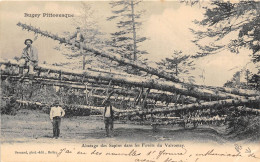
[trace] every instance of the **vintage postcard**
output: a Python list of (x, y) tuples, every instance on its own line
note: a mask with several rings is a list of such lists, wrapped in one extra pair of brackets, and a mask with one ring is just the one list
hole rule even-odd
[(122, 162), (202, 162), (217, 161), (260, 162), (260, 11), (260, 1), (225, 0), (219, 1), (191, 0), (116, 0), (114, 1), (0, 1), (0, 55), (1, 141), (1, 162), (8, 162)]

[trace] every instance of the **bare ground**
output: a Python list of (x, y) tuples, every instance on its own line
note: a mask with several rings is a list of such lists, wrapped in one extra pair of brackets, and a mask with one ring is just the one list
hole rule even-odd
[[(55, 141), (65, 143), (81, 143), (86, 141), (91, 143), (108, 142), (161, 142), (166, 141), (204, 143), (215, 143), (222, 144), (228, 141), (231, 142), (224, 134), (226, 126), (220, 126), (216, 127), (210, 126), (200, 126), (195, 129), (184, 129), (178, 126), (164, 127), (160, 127), (154, 131), (151, 126), (136, 125), (130, 124), (123, 124), (117, 121), (114, 123), (115, 133), (114, 137), (109, 138), (105, 137), (104, 123), (101, 117), (87, 116), (78, 117), (74, 116), (75, 117), (64, 118), (62, 119), (61, 128), (61, 138)], [(52, 126), (48, 115), (37, 110), (20, 110), (15, 116), (7, 115), (1, 115), (1, 143), (48, 143), (53, 142), (52, 135)]]

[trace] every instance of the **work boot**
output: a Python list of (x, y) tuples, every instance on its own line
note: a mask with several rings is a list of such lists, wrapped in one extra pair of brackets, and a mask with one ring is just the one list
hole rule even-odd
[(106, 137), (109, 137), (109, 129), (107, 127), (106, 132)]
[(38, 63), (31, 63), (29, 65), (28, 74), (35, 75), (36, 75), (36, 72), (34, 71), (35, 67), (36, 66), (34, 65)]
[(57, 132), (57, 137), (59, 137), (60, 133), (60, 129), (58, 129)]
[(57, 130), (53, 129), (53, 138), (57, 137), (56, 136), (56, 131)]
[(110, 131), (111, 137), (114, 137), (114, 130), (112, 128)]

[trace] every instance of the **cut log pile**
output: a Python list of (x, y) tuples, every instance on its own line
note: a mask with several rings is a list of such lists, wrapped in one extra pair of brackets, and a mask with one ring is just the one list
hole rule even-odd
[[(195, 94), (191, 92), (188, 88), (177, 85), (180, 83), (174, 83), (169, 81), (165, 81), (141, 78), (136, 76), (132, 77), (124, 77), (123, 75), (92, 71), (89, 69), (86, 71), (79, 70), (75, 72), (71, 70), (47, 65), (40, 64), (34, 69), (37, 73), (34, 79), (37, 82), (59, 86), (70, 86), (77, 89), (86, 89), (89, 91), (94, 88), (98, 88), (102, 92), (107, 91), (109, 83), (112, 86), (111, 89), (117, 96), (111, 96), (111, 100), (125, 100), (129, 102), (133, 102), (137, 100), (137, 97), (142, 88), (149, 88), (157, 91), (157, 93), (153, 92), (147, 95), (147, 101), (148, 105), (156, 100), (163, 100), (163, 96), (166, 96), (172, 100), (169, 101), (177, 104), (174, 106), (168, 103), (168, 105), (163, 105), (153, 104), (154, 108), (148, 107), (145, 110), (142, 106), (140, 109), (117, 110), (115, 115), (121, 118), (124, 117), (129, 117), (143, 115), (166, 113), (170, 113), (182, 110), (199, 109), (206, 109), (233, 106), (243, 106), (248, 103), (256, 103), (260, 101), (260, 97), (256, 95), (258, 92), (249, 91), (252, 92), (246, 96), (240, 96), (223, 92), (213, 94), (212, 91), (197, 89)], [(18, 63), (14, 60), (0, 60), (1, 68), (1, 75), (2, 79), (9, 77), (12, 77), (17, 80)], [(259, 110), (251, 108), (242, 109), (241, 107), (238, 107), (241, 111), (252, 112), (259, 114)], [(94, 106), (77, 105), (78, 108), (101, 110)], [(119, 88), (124, 86), (133, 87), (140, 87), (139, 90), (129, 89)], [(107, 96), (94, 94), (91, 97), (106, 99)], [(180, 94), (184, 96), (184, 103), (177, 99)], [(140, 96), (145, 97), (144, 92)], [(170, 123), (181, 123), (179, 122), (175, 121)], [(206, 100), (201, 102), (201, 99)], [(24, 103), (29, 103), (29, 101)], [(252, 96), (254, 97), (247, 97)]]
[[(119, 86), (126, 85), (134, 87), (140, 87), (160, 90), (169, 92), (176, 93), (197, 98), (201, 100), (205, 100), (207, 101), (223, 99), (231, 98), (235, 99), (244, 98), (245, 96), (234, 95), (234, 94), (223, 92), (210, 90), (203, 88), (189, 87), (184, 84), (171, 82), (172, 81), (165, 81), (147, 78), (143, 78), (139, 76), (127, 77), (118, 74), (99, 72), (93, 71), (90, 69), (86, 71), (82, 70), (76, 70), (78, 71), (43, 64), (39, 64), (36, 69), (38, 76), (34, 78), (43, 78), (57, 80), (79, 82), (77, 83), (95, 82), (100, 81), (100, 84), (106, 84), (110, 81), (112, 81), (112, 84)], [(2, 74), (19, 74), (15, 73), (18, 69), (18, 62), (15, 60), (11, 60), (7, 61), (1, 59), (0, 61)], [(259, 96), (259, 92), (250, 90), (247, 96)]]

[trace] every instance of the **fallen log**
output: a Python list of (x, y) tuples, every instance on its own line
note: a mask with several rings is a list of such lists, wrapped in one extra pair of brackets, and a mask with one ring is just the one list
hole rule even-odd
[(184, 105), (180, 105), (172, 107), (157, 108), (153, 109), (137, 110), (128, 111), (127, 113), (121, 110), (122, 111), (117, 112), (117, 114), (119, 117), (123, 117), (139, 115), (157, 114), (164, 113), (169, 113), (178, 111), (182, 110), (199, 109), (205, 109), (221, 107), (236, 106), (242, 106), (247, 103), (259, 103), (260, 101), (260, 97), (251, 97), (247, 99), (231, 99), (221, 100), (217, 101), (205, 102), (198, 104), (199, 103)]
[[(70, 104), (66, 104), (66, 106), (77, 108), (86, 109), (93, 110), (97, 110), (101, 112), (103, 112), (104, 107), (93, 106), (81, 105)], [(16, 100), (17, 103), (25, 105), (36, 105), (41, 107), (46, 106), (50, 107), (53, 104), (51, 103), (44, 103), (38, 102), (28, 101), (20, 100)], [(3, 99), (10, 99), (7, 97), (3, 97)], [(119, 111), (119, 109), (114, 108), (115, 111)], [(62, 103), (61, 105), (63, 105)]]
[[(212, 117), (208, 118), (202, 117), (199, 117), (195, 118), (190, 118), (189, 120), (185, 119), (175, 118), (176, 119), (171, 119), (163, 121), (157, 120), (153, 121), (149, 120), (141, 120), (143, 119), (129, 121), (125, 121), (125, 123), (133, 124), (138, 125), (149, 125), (154, 127), (155, 129), (157, 125), (158, 126), (164, 126), (171, 125), (188, 124), (214, 124), (225, 123), (234, 120), (234, 119), (226, 117)], [(120, 122), (124, 121), (122, 119), (118, 121), (122, 121)]]
[(193, 123), (191, 124), (198, 123), (209, 124), (213, 124), (217, 122), (224, 122), (233, 120), (226, 117), (220, 117), (216, 116), (214, 117), (209, 118), (205, 117), (200, 117), (185, 119), (179, 119), (164, 121), (156, 121), (151, 123), (152, 126), (159, 125), (165, 125), (180, 124), (184, 124)]
[[(147, 98), (157, 101), (161, 101), (167, 103), (172, 103), (185, 104), (190, 103), (199, 102), (196, 98), (188, 96), (182, 96), (182, 100), (177, 100), (177, 96), (176, 95), (172, 93), (168, 93), (163, 91), (158, 91), (156, 92), (150, 92), (147, 96)], [(126, 96), (137, 96), (138, 94), (138, 92), (128, 90), (120, 89), (113, 89), (114, 93)], [(143, 94), (140, 96), (143, 98), (146, 96)], [(200, 101), (203, 102), (203, 100)]]
[(240, 111), (244, 112), (248, 112), (258, 115), (260, 114), (260, 109), (249, 108), (244, 106), (240, 106), (234, 107), (235, 106), (231, 107), (234, 108)]
[(159, 116), (155, 116), (153, 117), (149, 117), (155, 120), (177, 120), (181, 118), (179, 117), (163, 117)]
[(252, 96), (260, 96), (260, 92), (255, 90), (244, 89), (236, 88), (220, 87), (207, 86), (195, 85), (196, 86), (199, 88), (205, 88), (217, 91), (229, 93), (242, 96), (247, 96), (251, 97)]

